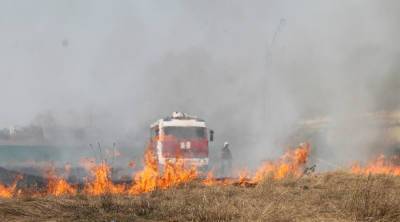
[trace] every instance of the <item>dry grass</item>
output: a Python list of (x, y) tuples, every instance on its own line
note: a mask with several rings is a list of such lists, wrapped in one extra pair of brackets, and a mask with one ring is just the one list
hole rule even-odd
[(28, 197), (0, 201), (0, 221), (134, 221), (292, 221), (400, 221), (400, 178), (387, 176), (359, 176), (336, 172), (318, 175), (306, 176), (300, 179), (287, 178), (281, 181), (267, 180), (253, 188), (226, 186), (206, 187), (198, 183), (193, 183), (183, 186), (161, 191), (157, 191), (139, 196), (114, 196), (90, 197), (81, 195), (61, 198), (49, 197), (32, 198)]

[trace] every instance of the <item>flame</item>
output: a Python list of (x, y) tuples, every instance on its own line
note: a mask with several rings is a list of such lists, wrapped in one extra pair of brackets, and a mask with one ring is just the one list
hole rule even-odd
[(306, 163), (309, 155), (310, 149), (310, 145), (307, 143), (301, 143), (296, 149), (287, 151), (279, 160), (273, 162), (271, 161), (265, 163), (256, 171), (255, 175), (252, 180), (254, 182), (258, 182), (264, 179), (265, 177), (270, 176), (275, 179), (282, 179), (290, 175), (298, 176), (302, 175), (303, 171), (303, 167)]
[(218, 185), (220, 186), (231, 185), (235, 183), (236, 181), (235, 179), (229, 178), (215, 178), (213, 170), (212, 170), (208, 172), (205, 179), (201, 182), (205, 185), (208, 186), (214, 186)]
[[(47, 194), (53, 195), (55, 196), (70, 195), (74, 195), (77, 193), (77, 189), (68, 183), (65, 179), (61, 177), (56, 175), (56, 171), (54, 166), (50, 166), (46, 171), (46, 177), (48, 181), (47, 184)], [(70, 173), (69, 172), (71, 166), (68, 163), (65, 167), (66, 172)]]
[(362, 174), (366, 175), (371, 174), (385, 174), (389, 175), (400, 176), (400, 166), (394, 162), (398, 162), (399, 158), (400, 157), (396, 156), (390, 158), (386, 158), (385, 156), (381, 154), (375, 159), (369, 162), (366, 166), (362, 166), (358, 163), (354, 164), (351, 168), (351, 172), (357, 174)]
[(249, 171), (247, 170), (243, 170), (239, 171), (239, 183), (243, 183), (247, 181), (249, 178)]
[(22, 177), (23, 176), (19, 175), (14, 179), (13, 183), (9, 186), (3, 185), (5, 184), (0, 183), (0, 198), (11, 198), (14, 194), (15, 193), (18, 181), (22, 179)]
[(256, 184), (261, 181), (265, 178), (269, 176), (276, 180), (282, 179), (290, 175), (301, 176), (303, 172), (303, 167), (307, 162), (310, 150), (310, 145), (307, 143), (301, 143), (296, 149), (287, 151), (279, 160), (275, 161), (268, 161), (264, 163), (261, 167), (256, 170), (255, 174), (251, 178), (249, 171), (240, 171), (238, 179), (215, 179), (212, 170), (207, 174), (206, 178), (203, 180), (203, 184), (208, 186), (215, 185), (232, 185), (232, 184), (244, 186)]
[(0, 183), (0, 198), (10, 198), (12, 197), (15, 190), (15, 187), (12, 186), (8, 187)]
[(166, 188), (180, 184), (189, 182), (197, 178), (198, 175), (196, 167), (192, 167), (186, 168), (183, 160), (178, 158), (177, 162), (175, 163), (167, 163), (164, 168), (164, 172), (161, 178), (159, 179), (158, 184), (160, 188)]
[(143, 170), (134, 175), (134, 185), (132, 185), (128, 192), (129, 194), (133, 194), (133, 195), (145, 192), (149, 192), (155, 190), (157, 184), (158, 170), (157, 161), (154, 155), (154, 152), (149, 148), (147, 148), (145, 154), (144, 160), (145, 164)]
[(71, 195), (75, 195), (77, 192), (76, 188), (75, 188), (71, 185), (64, 179), (60, 178), (53, 178), (48, 181), (48, 194), (55, 195), (53, 196)]
[(111, 179), (111, 169), (109, 165), (104, 161), (98, 165), (95, 158), (84, 158), (80, 160), (80, 165), (90, 172), (90, 173), (93, 178), (92, 180), (86, 182), (84, 188), (84, 192), (89, 195), (97, 196), (105, 194), (120, 194), (125, 191), (126, 185), (124, 184), (114, 184)]
[(209, 171), (207, 174), (206, 178), (202, 181), (203, 184), (207, 186), (215, 185), (216, 180), (215, 179), (213, 171)]
[(128, 193), (133, 195), (153, 191), (158, 188), (163, 189), (192, 181), (198, 177), (197, 168), (190, 166), (185, 166), (184, 161), (180, 158), (176, 158), (176, 163), (167, 163), (164, 165), (163, 172), (159, 172), (158, 163), (153, 151), (150, 146), (146, 149), (145, 156), (145, 165), (143, 170), (137, 173), (134, 177), (134, 183), (129, 190)]
[(93, 177), (94, 177), (92, 181), (86, 183), (84, 188), (84, 192), (89, 195), (97, 196), (105, 194), (116, 194), (123, 193), (125, 189), (125, 185), (123, 184), (121, 185), (115, 184), (111, 181), (110, 174), (110, 169), (109, 165), (105, 163), (102, 163), (92, 168), (91, 172)]
[[(166, 189), (170, 187), (188, 183), (199, 178), (198, 170), (194, 167), (185, 165), (184, 159), (177, 157), (174, 162), (168, 162), (160, 169), (157, 158), (150, 144), (144, 155), (144, 166), (142, 170), (136, 173), (133, 177), (133, 183), (129, 187), (125, 184), (115, 184), (111, 179), (111, 168), (106, 161), (96, 165), (95, 159), (87, 158), (80, 161), (81, 165), (89, 169), (91, 177), (84, 185), (82, 192), (91, 196), (96, 196), (106, 194), (124, 194), (135, 195), (153, 191), (159, 189)], [(263, 164), (253, 175), (246, 170), (240, 171), (237, 178), (228, 178), (218, 179), (214, 177), (213, 171), (209, 171), (206, 177), (202, 182), (205, 186), (218, 185), (228, 185), (253, 186), (268, 176), (278, 180), (290, 175), (301, 176), (303, 171), (303, 166), (306, 164), (310, 150), (309, 144), (305, 143), (300, 145), (296, 149), (287, 151), (282, 157), (275, 161), (269, 161)], [(56, 196), (69, 195), (75, 195), (79, 192), (77, 187), (68, 183), (65, 179), (66, 175), (62, 176), (57, 175), (54, 167), (49, 167), (46, 173), (48, 181), (47, 190), (47, 194)], [(16, 184), (18, 179), (12, 185), (8, 187), (0, 183), (0, 197), (9, 198), (15, 195)], [(377, 162), (382, 166), (388, 167), (386, 162), (382, 156)], [(365, 172), (369, 171), (359, 167), (353, 167), (354, 172)], [(69, 173), (72, 165), (68, 164), (65, 167), (64, 172)], [(383, 172), (393, 172), (391, 164), (388, 170)], [(400, 175), (400, 171), (396, 172)]]

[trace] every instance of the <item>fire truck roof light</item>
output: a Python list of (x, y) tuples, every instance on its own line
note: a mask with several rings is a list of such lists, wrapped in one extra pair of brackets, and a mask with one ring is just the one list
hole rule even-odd
[(194, 120), (203, 122), (205, 121), (195, 116), (192, 116), (186, 113), (182, 112), (173, 112), (171, 116), (164, 118), (165, 121), (168, 121), (172, 119), (187, 120), (193, 119)]

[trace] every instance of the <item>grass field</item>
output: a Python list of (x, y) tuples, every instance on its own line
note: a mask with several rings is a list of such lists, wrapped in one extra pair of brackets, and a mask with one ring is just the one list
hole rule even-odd
[(70, 197), (22, 197), (0, 200), (0, 221), (143, 221), (400, 221), (400, 177), (379, 175), (371, 176), (363, 176), (339, 172), (304, 176), (300, 179), (288, 178), (278, 181), (270, 179), (266, 179), (255, 187), (227, 186), (205, 186), (198, 182), (194, 182), (165, 190), (160, 190), (137, 196), (126, 196), (108, 195), (96, 197), (81, 195)]

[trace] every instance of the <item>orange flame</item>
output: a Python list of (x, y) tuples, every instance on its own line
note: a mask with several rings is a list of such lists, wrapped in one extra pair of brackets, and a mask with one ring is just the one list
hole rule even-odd
[(157, 161), (154, 155), (154, 153), (151, 149), (147, 148), (146, 150), (144, 159), (145, 165), (142, 171), (138, 172), (134, 177), (134, 185), (129, 189), (128, 193), (131, 194), (137, 194), (145, 192), (149, 192), (155, 190), (157, 184), (158, 170)]
[(0, 198), (10, 198), (12, 197), (15, 190), (15, 187), (12, 186), (8, 187), (0, 183)]
[(301, 176), (303, 172), (303, 167), (307, 162), (310, 150), (310, 145), (307, 143), (301, 143), (296, 149), (287, 151), (279, 160), (275, 161), (269, 161), (264, 163), (255, 173), (253, 177), (249, 177), (249, 173), (246, 171), (239, 171), (239, 179), (225, 179), (219, 180), (215, 179), (212, 172), (208, 173), (206, 178), (203, 180), (203, 184), (208, 186), (215, 185), (226, 185), (235, 184), (242, 185), (255, 184), (261, 181), (268, 176), (272, 176), (272, 178), (277, 180), (282, 179), (288, 176), (288, 175)]
[(351, 172), (357, 174), (362, 174), (366, 175), (371, 174), (384, 174), (391, 175), (400, 176), (400, 166), (394, 162), (398, 162), (399, 158), (398, 156), (390, 157), (392, 158), (387, 158), (383, 155), (381, 154), (375, 159), (369, 162), (366, 166), (362, 166), (358, 163), (354, 164), (351, 168)]
[(55, 195), (53, 196), (71, 195), (75, 195), (77, 192), (76, 188), (75, 188), (71, 185), (64, 179), (60, 178), (53, 178), (48, 181), (48, 194)]
[(289, 175), (300, 176), (303, 171), (303, 167), (306, 163), (309, 155), (310, 149), (310, 145), (307, 143), (302, 143), (294, 150), (290, 150), (285, 153), (278, 161), (272, 162), (267, 162), (258, 169), (253, 179), (254, 182), (259, 182), (264, 178), (268, 176), (272, 176), (272, 178), (277, 179), (283, 179)]
[[(209, 186), (213, 186), (217, 185), (222, 186), (234, 184), (236, 181), (235, 179), (227, 178), (221, 178), (219, 179), (214, 177), (214, 173), (213, 171), (209, 171), (206, 176), (206, 177), (202, 182), (204, 185)], [(239, 181), (241, 180), (240, 178)]]
[(243, 183), (248, 180), (249, 176), (249, 172), (246, 170), (243, 170), (239, 171), (239, 183)]
[(193, 167), (187, 168), (184, 163), (183, 159), (177, 158), (176, 163), (166, 163), (163, 169), (163, 173), (159, 172), (157, 160), (151, 147), (147, 147), (145, 154), (145, 165), (143, 170), (137, 173), (134, 177), (134, 183), (130, 189), (129, 189), (128, 193), (133, 195), (146, 192), (150, 192), (158, 188), (163, 189), (185, 183), (189, 182), (197, 178), (198, 174), (197, 169)]
[(158, 185), (161, 188), (166, 188), (180, 184), (189, 182), (197, 178), (197, 169), (194, 167), (186, 168), (183, 160), (178, 158), (177, 162), (175, 163), (167, 163), (164, 168), (164, 172), (161, 178), (159, 178)]
[(214, 185), (216, 180), (215, 179), (213, 171), (209, 171), (207, 174), (206, 178), (204, 179), (202, 183), (207, 186), (209, 186)]
[[(106, 194), (126, 194), (135, 195), (153, 191), (157, 189), (165, 189), (174, 186), (187, 183), (199, 178), (199, 175), (196, 168), (191, 166), (185, 166), (185, 160), (176, 157), (175, 162), (167, 162), (161, 171), (160, 171), (156, 155), (151, 147), (148, 147), (145, 152), (144, 161), (145, 164), (143, 170), (134, 175), (132, 186), (128, 187), (124, 184), (114, 184), (111, 179), (111, 168), (105, 161), (100, 164), (96, 164), (94, 159), (82, 159), (80, 164), (86, 167), (90, 167), (92, 179), (85, 183), (83, 190), (84, 194), (95, 196)], [(255, 185), (266, 177), (271, 176), (275, 179), (281, 179), (289, 175), (299, 176), (302, 175), (303, 167), (306, 164), (310, 150), (309, 144), (302, 144), (295, 149), (287, 151), (279, 160), (266, 162), (257, 170), (252, 177), (248, 171), (240, 171), (238, 179), (232, 178), (218, 179), (214, 178), (213, 171), (208, 172), (207, 177), (202, 181), (204, 185), (210, 186), (213, 185), (230, 185), (251, 186)], [(56, 175), (56, 171), (54, 167), (50, 167), (46, 172), (48, 181), (47, 194), (56, 196), (67, 195), (77, 195), (78, 188), (70, 184), (62, 177)], [(17, 179), (12, 186), (8, 187), (0, 183), (0, 197), (10, 198), (14, 195), (16, 187)], [(67, 164), (64, 171), (68, 173), (71, 169), (71, 165)], [(387, 167), (381, 157), (379, 163), (383, 166)], [(362, 168), (353, 167), (354, 170)], [(389, 172), (393, 171), (391, 167)], [(359, 170), (356, 172), (365, 172)], [(395, 171), (400, 175), (400, 172)]]
[(98, 165), (94, 167), (93, 167), (91, 171), (94, 178), (92, 181), (86, 183), (83, 191), (89, 195), (97, 196), (105, 194), (114, 194), (123, 193), (125, 189), (125, 185), (121, 185), (113, 184), (110, 177), (110, 167), (106, 163), (102, 163)]
[[(47, 186), (47, 194), (53, 195), (55, 196), (70, 195), (74, 195), (77, 193), (77, 189), (68, 183), (65, 179), (61, 177), (56, 175), (56, 171), (54, 167), (55, 166), (52, 166), (48, 168), (46, 172), (46, 176), (48, 181)], [(70, 170), (70, 165), (66, 165), (65, 168), (66, 172)]]
[(1, 183), (0, 184), (0, 198), (11, 198), (14, 194), (16, 190), (16, 188), (18, 181), (22, 179), (22, 176), (18, 175), (10, 186), (7, 186)]

